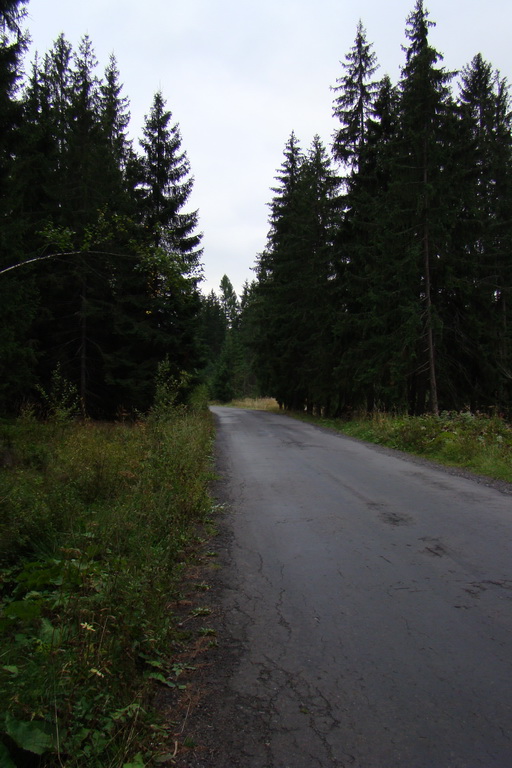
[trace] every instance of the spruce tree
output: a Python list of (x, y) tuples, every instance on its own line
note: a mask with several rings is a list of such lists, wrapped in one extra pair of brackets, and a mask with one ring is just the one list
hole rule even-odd
[(201, 307), (199, 321), (199, 337), (202, 363), (203, 375), (207, 382), (211, 382), (215, 367), (220, 355), (227, 331), (227, 326), (226, 315), (219, 299), (213, 290), (206, 296), (201, 295)]
[[(15, 152), (17, 134), (21, 119), (21, 106), (17, 98), (17, 90), (21, 74), (21, 59), (27, 44), (27, 39), (21, 25), (26, 13), (25, 8), (26, 0), (1, 0), (0, 5), (0, 203), (4, 201), (8, 193), (9, 176), (12, 159)], [(7, 215), (2, 211), (3, 216)]]
[(40, 66), (36, 58), (25, 94), (24, 154), (18, 172), (23, 214), (26, 218), (25, 239), (28, 252), (42, 255), (62, 250), (71, 253), (66, 259), (51, 259), (37, 266), (37, 280), (40, 296), (40, 313), (34, 328), (40, 354), (39, 374), (44, 387), (58, 364), (64, 375), (79, 388), (83, 407), (93, 415), (102, 415), (108, 412), (106, 374), (116, 348), (112, 340), (114, 317), (119, 312), (118, 287), (135, 264), (135, 255), (128, 241), (134, 234), (118, 233), (115, 221), (129, 212), (121, 159), (114, 137), (116, 126), (107, 126), (107, 94), (111, 113), (116, 110), (115, 93), (104, 90), (96, 72), (96, 62), (90, 39), (84, 37), (75, 55), (62, 34)]
[(332, 251), (338, 200), (337, 195), (338, 181), (331, 168), (329, 158), (319, 138), (315, 137), (310, 151), (304, 156), (293, 133), (285, 147), (283, 163), (277, 177), (279, 185), (273, 189), (275, 195), (270, 205), (271, 211), (267, 251), (259, 258), (256, 308), (260, 318), (257, 351), (264, 377), (261, 383), (263, 391), (276, 397), (285, 408), (319, 410), (329, 404), (330, 386), (331, 346), (330, 329), (332, 324), (329, 288), (334, 269)]
[(140, 247), (143, 258), (141, 268), (146, 288), (151, 299), (151, 307), (147, 310), (155, 344), (154, 355), (159, 348), (172, 362), (174, 374), (178, 378), (183, 371), (195, 371), (201, 363), (197, 337), (199, 329), (200, 299), (197, 287), (201, 277), (201, 233), (197, 231), (198, 211), (188, 212), (184, 210), (193, 188), (193, 180), (187, 155), (182, 149), (182, 139), (178, 124), (171, 125), (171, 112), (167, 110), (161, 92), (157, 92), (154, 97), (151, 110), (145, 121), (141, 141), (142, 155), (130, 163), (129, 174), (135, 185), (136, 218), (140, 226)]
[(409, 41), (400, 86), (401, 91), (400, 172), (395, 181), (395, 190), (403, 203), (403, 215), (400, 224), (405, 234), (403, 245), (411, 259), (416, 263), (417, 277), (418, 313), (422, 320), (422, 334), (418, 341), (418, 368), (410, 383), (410, 408), (421, 413), (426, 408), (435, 413), (439, 412), (438, 379), (438, 362), (436, 358), (436, 346), (440, 325), (436, 298), (449, 255), (446, 247), (453, 214), (449, 206), (452, 163), (450, 136), (455, 113), (449, 86), (453, 74), (438, 65), (443, 58), (429, 43), (429, 29), (435, 25), (430, 21), (422, 0), (418, 0), (407, 21), (406, 35)]
[[(18, 144), (0, 157), (8, 162), (9, 201), (4, 194), (0, 206), (17, 228), (16, 237), (8, 237), (20, 250), (12, 258), (2, 253), (9, 263), (34, 259), (32, 267), (23, 267), (23, 281), (17, 281), (18, 271), (2, 281), (14, 297), (13, 282), (24, 286), (23, 300), (19, 295), (10, 309), (1, 301), (10, 332), (14, 317), (25, 317), (24, 335), (33, 319), (29, 340), (19, 347), (27, 350), (27, 360), (37, 348), (39, 383), (45, 388), (58, 364), (64, 376), (79, 388), (84, 411), (94, 416), (113, 416), (118, 406), (144, 411), (151, 403), (153, 381), (158, 362), (168, 356), (172, 359), (176, 377), (193, 373), (199, 364), (196, 339), (199, 298), (197, 287), (200, 277), (200, 234), (196, 232), (197, 214), (183, 211), (193, 185), (187, 157), (180, 149), (179, 127), (169, 128), (162, 98), (155, 100), (154, 122), (145, 135), (147, 154), (137, 158), (126, 135), (129, 117), (114, 57), (110, 59), (103, 82), (96, 74), (96, 61), (91, 41), (85, 36), (75, 54), (62, 34), (42, 61), (36, 56), (20, 103), (15, 102), (15, 74), (12, 69), (9, 96), (14, 112), (22, 108), (23, 116), (13, 128)], [(3, 25), (3, 44), (16, 29), (11, 15)], [(155, 147), (165, 163), (152, 165), (151, 151)], [(38, 293), (29, 293), (32, 275)], [(13, 337), (6, 338), (6, 347), (14, 348)], [(18, 312), (25, 299), (26, 312)], [(9, 54), (14, 52), (9, 38)]]
[(253, 311), (255, 296), (255, 284), (244, 283), (242, 295), (239, 300), (227, 275), (222, 278), (218, 298), (213, 291), (202, 302), (202, 337), (208, 363), (203, 374), (209, 386), (210, 394), (213, 399), (228, 402), (234, 398), (253, 397), (259, 395), (254, 358), (254, 342), (258, 329), (256, 317)]
[(240, 368), (238, 378), (241, 396), (256, 397), (261, 394), (258, 384), (258, 373), (255, 356), (254, 342), (257, 336), (258, 322), (258, 301), (257, 284), (254, 279), (250, 284), (247, 280), (243, 286), (240, 301), (240, 310), (237, 325), (237, 333), (242, 354), (242, 364)]
[[(97, 64), (91, 42), (88, 37), (84, 37), (74, 56), (70, 46), (61, 35), (46, 59), (42, 79), (50, 107), (50, 122), (55, 150), (54, 174), (46, 180), (53, 199), (45, 225), (57, 233), (65, 231), (66, 249), (75, 254), (65, 261), (49, 261), (41, 272), (41, 294), (45, 309), (37, 328), (41, 346), (46, 353), (41, 362), (41, 377), (47, 382), (58, 364), (64, 376), (77, 385), (84, 411), (92, 412), (101, 400), (102, 374), (102, 347), (107, 325), (106, 318), (101, 316), (111, 297), (108, 278), (109, 268), (105, 260), (97, 257), (91, 234), (97, 224), (99, 215), (111, 192), (106, 183), (106, 145), (99, 120), (99, 81), (95, 73)], [(59, 249), (59, 234), (56, 241), (50, 241), (50, 248)]]
[(300, 240), (303, 264), (299, 268), (301, 281), (305, 290), (302, 310), (304, 343), (305, 347), (303, 377), (308, 390), (306, 406), (310, 412), (314, 411), (329, 414), (336, 406), (336, 389), (333, 385), (334, 349), (333, 325), (336, 311), (334, 290), (338, 264), (337, 257), (338, 226), (342, 207), (342, 200), (339, 194), (340, 180), (334, 171), (327, 151), (317, 134), (312, 142), (301, 170), (301, 193), (302, 205), (300, 227)]
[(297, 292), (300, 267), (297, 262), (298, 224), (300, 213), (299, 195), (300, 173), (304, 157), (296, 136), (293, 131), (285, 146), (283, 162), (276, 177), (278, 185), (272, 188), (274, 196), (270, 204), (269, 231), (267, 249), (260, 255), (257, 269), (260, 319), (257, 346), (257, 357), (260, 370), (260, 380), (262, 392), (275, 396), (279, 403), (288, 408), (300, 408), (307, 397), (301, 384), (293, 372), (300, 368), (299, 352), (300, 344), (294, 329), (294, 313), (300, 306), (300, 299)]
[(120, 74), (115, 56), (112, 54), (105, 72), (103, 81), (100, 85), (99, 105), (101, 126), (106, 137), (111, 151), (111, 155), (116, 167), (120, 170), (125, 168), (130, 157), (131, 143), (127, 134), (130, 118), (128, 98), (122, 95), (122, 86), (120, 82)]
[[(26, 0), (0, 0), (0, 271), (23, 261), (23, 219), (19, 215), (19, 190), (17, 186), (15, 169), (21, 153), (21, 134), (23, 123), (22, 103), (19, 97), (19, 87), (22, 76), (22, 58), (28, 41), (22, 25), (26, 14)], [(0, 411), (12, 413), (26, 394), (33, 382), (34, 350), (30, 334), (30, 326), (37, 309), (33, 282), (30, 274), (22, 276), (16, 271), (0, 274)]]
[(359, 21), (355, 42), (342, 65), (344, 72), (337, 80), (333, 90), (336, 95), (333, 104), (333, 114), (340, 124), (334, 135), (333, 144), (333, 154), (336, 159), (350, 168), (357, 169), (366, 140), (368, 120), (373, 113), (373, 106), (379, 83), (372, 79), (378, 67), (376, 54), (372, 51), (372, 46), (367, 40), (366, 31), (361, 21)]
[(22, 107), (19, 97), (19, 85), (22, 75), (22, 57), (27, 45), (27, 37), (21, 25), (26, 14), (25, 6), (26, 0), (0, 0), (0, 267), (8, 266), (18, 257), (12, 244), (19, 239), (16, 232), (17, 224), (13, 219), (13, 212), (15, 192), (13, 188), (13, 164), (19, 152), (20, 130), (22, 123)]
[(235, 292), (232, 284), (227, 275), (224, 275), (221, 280), (220, 285), (220, 302), (226, 319), (227, 327), (232, 329), (236, 324), (240, 309), (238, 298)]
[(190, 173), (190, 165), (186, 153), (182, 149), (182, 140), (179, 124), (171, 124), (172, 113), (166, 109), (166, 104), (161, 92), (156, 92), (151, 109), (145, 121), (141, 143), (143, 154), (141, 160), (140, 185), (140, 206), (143, 222), (148, 232), (148, 240), (150, 245), (163, 248), (168, 255), (179, 256), (185, 271), (191, 274), (196, 273), (199, 268), (201, 234), (197, 232), (198, 212), (183, 212), (191, 194), (194, 180)]
[(464, 187), (464, 212), (454, 242), (459, 277), (457, 295), (456, 315), (458, 319), (456, 344), (460, 352), (463, 388), (462, 392), (472, 407), (508, 407), (511, 395), (508, 372), (510, 364), (509, 353), (510, 324), (508, 318), (508, 294), (511, 278), (509, 253), (512, 246), (510, 228), (512, 193), (512, 126), (509, 88), (505, 81), (479, 53), (461, 72), (460, 107), (461, 123), (460, 146), (465, 172)]
[(337, 366), (335, 372), (339, 388), (339, 410), (362, 410), (407, 408), (406, 380), (415, 354), (416, 330), (412, 335), (412, 341), (404, 339), (405, 331), (410, 337), (416, 314), (416, 298), (411, 288), (416, 272), (407, 254), (403, 255), (401, 238), (397, 231), (397, 221), (401, 220), (402, 208), (390, 193), (397, 171), (397, 134), (400, 122), (399, 95), (388, 76), (382, 80), (375, 102), (373, 117), (368, 121), (366, 146), (357, 171), (349, 178), (344, 202), (345, 212), (340, 227), (337, 269), (335, 282), (336, 312), (335, 329)]
[(239, 389), (238, 375), (239, 360), (241, 353), (238, 334), (239, 301), (232, 284), (227, 275), (223, 275), (219, 288), (220, 293), (218, 303), (223, 315), (224, 327), (224, 339), (215, 364), (211, 381), (211, 393), (214, 399), (224, 402), (228, 402), (241, 393)]

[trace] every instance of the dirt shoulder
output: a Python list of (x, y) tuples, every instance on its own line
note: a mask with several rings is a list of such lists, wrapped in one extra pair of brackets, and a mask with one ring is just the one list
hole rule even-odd
[[(183, 599), (179, 610), (183, 612), (182, 627), (190, 636), (185, 643), (186, 648), (176, 657), (176, 661), (190, 668), (184, 672), (182, 679), (187, 688), (179, 692), (164, 690), (158, 694), (158, 708), (168, 722), (170, 750), (160, 764), (180, 768), (236, 768), (244, 766), (243, 756), (237, 755), (236, 738), (244, 733), (249, 719), (253, 730), (252, 712), (244, 712), (232, 698), (228, 684), (244, 647), (242, 642), (230, 635), (223, 607), (223, 591), (230, 587), (227, 583), (232, 535), (230, 528), (231, 501), (226, 495), (226, 484), (218, 478), (211, 491), (218, 510), (216, 520), (217, 534), (205, 541), (196, 566), (188, 570), (183, 587)], [(216, 455), (217, 471), (222, 475), (222, 456)]]

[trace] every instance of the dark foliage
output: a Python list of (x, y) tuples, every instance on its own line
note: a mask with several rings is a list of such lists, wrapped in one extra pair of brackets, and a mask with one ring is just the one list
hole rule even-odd
[(339, 163), (341, 182), (334, 175), (318, 142), (309, 155), (303, 154), (293, 133), (287, 144), (270, 207), (270, 231), (266, 250), (258, 258), (250, 349), (254, 350), (261, 393), (275, 396), (284, 407), (336, 414), (382, 409), (416, 414), (461, 409), (510, 411), (512, 374), (510, 305), (512, 214), (512, 148), (510, 95), (507, 83), (479, 54), (461, 73), (457, 95), (454, 91), (455, 74), (442, 68), (442, 56), (429, 43), (430, 19), (422, 0), (417, 0), (406, 25), (405, 61), (399, 82), (395, 87), (387, 76), (379, 83), (372, 80), (378, 64), (361, 22), (335, 88), (334, 115), (340, 126), (334, 131), (333, 156)]
[(185, 212), (193, 184), (188, 159), (181, 147), (179, 125), (169, 126), (170, 115), (160, 92), (156, 95), (144, 128), (141, 154), (135, 152), (127, 134), (129, 122), (128, 101), (123, 95), (115, 57), (111, 57), (102, 79), (97, 74), (97, 65), (91, 41), (86, 35), (75, 52), (62, 34), (43, 58), (36, 57), (21, 88), (21, 71), (25, 40), (20, 27), (22, 2), (4, 2), (0, 7), (3, 35), (0, 41), (0, 91), (2, 128), (0, 142), (0, 270), (9, 270), (0, 275), (0, 411), (13, 414), (25, 400), (36, 400), (40, 389), (47, 391), (55, 371), (77, 388), (83, 414), (110, 418), (120, 412), (146, 410), (152, 402), (155, 373), (160, 360), (170, 360), (170, 375), (193, 382), (200, 361), (197, 342), (201, 251), (197, 212)]

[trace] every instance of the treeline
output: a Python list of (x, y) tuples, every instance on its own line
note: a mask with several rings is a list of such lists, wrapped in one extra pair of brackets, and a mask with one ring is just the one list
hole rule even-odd
[(114, 56), (100, 78), (91, 42), (86, 36), (75, 51), (62, 34), (48, 53), (26, 64), (27, 37), (22, 22), (27, 0), (3, 0), (0, 13), (0, 414), (16, 413), (24, 402), (64, 400), (75, 391), (83, 414), (104, 418), (148, 409), (153, 395), (155, 373), (161, 361), (181, 392), (205, 378), (215, 399), (261, 394), (275, 396), (283, 407), (338, 415), (377, 409), (415, 414), (465, 408), (510, 412), (512, 371), (510, 296), (512, 285), (512, 119), (509, 87), (505, 79), (479, 54), (458, 73), (447, 71), (428, 38), (432, 24), (421, 0), (407, 18), (405, 58), (398, 83), (377, 78), (378, 61), (361, 22), (333, 89), (334, 132), (330, 148), (317, 136), (306, 150), (293, 132), (288, 139), (271, 198), (268, 241), (255, 266), (256, 279), (237, 297), (227, 276), (217, 293), (199, 294), (202, 253), (197, 211), (186, 212), (194, 180), (179, 131), (160, 91), (153, 96), (138, 147), (128, 138), (129, 114)]
[(407, 18), (405, 60), (398, 83), (376, 78), (377, 59), (361, 22), (333, 90), (334, 134), (329, 151), (317, 136), (305, 152), (293, 132), (287, 143), (270, 204), (270, 229), (266, 248), (256, 261), (257, 278), (247, 290), (238, 324), (249, 326), (247, 359), (257, 377), (261, 393), (275, 396), (284, 407), (335, 414), (378, 409), (415, 414), (465, 408), (510, 412), (512, 392), (511, 294), (512, 282), (512, 151), (510, 91), (506, 80), (479, 54), (457, 74), (442, 67), (442, 55), (428, 42), (432, 23), (421, 0)]
[(29, 64), (25, 62), (28, 38), (24, 26), (27, 0), (3, 0), (0, 9), (0, 414), (15, 413), (24, 402), (37, 400), (38, 392), (56, 398), (75, 391), (83, 413), (97, 417), (111, 417), (122, 411), (146, 410), (152, 399), (156, 366), (165, 359), (169, 377), (192, 384), (200, 367), (199, 332), (201, 253), (197, 211), (186, 212), (193, 181), (178, 124), (174, 123), (161, 91), (154, 94), (137, 149), (128, 137), (129, 113), (114, 55), (100, 78), (91, 40), (85, 35), (76, 51), (62, 34), (49, 52)]

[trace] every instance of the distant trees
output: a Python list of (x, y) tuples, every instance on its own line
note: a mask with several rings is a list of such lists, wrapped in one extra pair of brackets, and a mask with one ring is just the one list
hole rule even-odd
[(12, 271), (0, 277), (1, 310), (0, 351), (0, 411), (14, 411), (24, 398), (32, 398), (39, 387), (47, 388), (56, 369), (79, 390), (83, 413), (101, 417), (114, 415), (119, 410), (144, 410), (151, 403), (154, 374), (160, 361), (167, 357), (171, 375), (193, 380), (201, 363), (197, 338), (200, 303), (198, 285), (201, 274), (201, 252), (197, 212), (187, 212), (193, 181), (178, 125), (170, 125), (171, 115), (160, 92), (156, 94), (144, 127), (140, 153), (135, 150), (127, 134), (129, 122), (128, 101), (123, 95), (116, 60), (111, 56), (102, 79), (97, 74), (97, 65), (91, 41), (86, 35), (75, 52), (62, 34), (48, 53), (34, 60), (21, 90), (15, 90), (21, 75), (22, 33), (18, 31), (23, 3), (10, 2), (1, 10), (0, 87), (5, 104), (1, 119), (10, 112), (10, 143), (0, 146), (0, 208), (2, 215), (0, 234), (10, 246), (2, 250), (0, 268), (56, 253), (53, 257)]
[(224, 275), (220, 282), (218, 295), (213, 291), (201, 300), (201, 337), (204, 366), (204, 376), (212, 399), (223, 402), (228, 402), (234, 398), (253, 397), (259, 394), (251, 345), (253, 332), (252, 319), (252, 287), (246, 283), (239, 299), (228, 276)]

